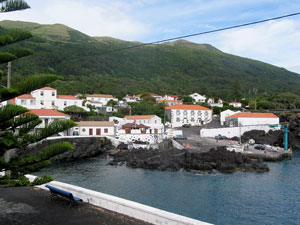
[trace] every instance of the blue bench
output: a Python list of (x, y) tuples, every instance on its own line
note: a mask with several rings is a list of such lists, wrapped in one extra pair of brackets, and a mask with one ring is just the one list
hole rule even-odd
[(46, 187), (50, 190), (51, 194), (55, 195), (59, 195), (63, 197), (67, 198), (75, 202), (78, 202), (83, 200), (77, 197), (73, 196), (73, 194), (69, 192), (63, 190), (49, 185), (45, 185), (45, 187)]

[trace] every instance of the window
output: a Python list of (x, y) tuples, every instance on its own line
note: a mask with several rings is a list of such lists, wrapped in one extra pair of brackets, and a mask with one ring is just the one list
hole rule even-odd
[(67, 106), (67, 101), (64, 101), (64, 106)]
[(191, 118), (191, 122), (195, 122), (195, 119), (193, 118)]
[(180, 122), (180, 118), (178, 116), (176, 119), (176, 122)]
[(30, 100), (30, 105), (35, 105), (35, 100)]
[(40, 94), (42, 96), (44, 96), (44, 91), (41, 91)]
[(183, 114), (186, 115), (187, 115), (187, 109), (186, 111), (185, 109)]
[(86, 132), (86, 129), (84, 128), (82, 128), (82, 132)]
[(105, 128), (104, 131), (104, 133), (108, 133), (108, 128)]
[(45, 126), (48, 126), (49, 120), (50, 119), (45, 119)]
[(198, 111), (198, 116), (201, 116), (201, 111)]
[(44, 105), (44, 101), (42, 99), (40, 102), (41, 105)]
[(55, 96), (55, 92), (53, 90), (52, 95), (53, 96)]
[(176, 115), (180, 115), (180, 110), (176, 110)]
[(55, 101), (52, 101), (52, 106), (55, 106)]
[(21, 101), (21, 105), (26, 105), (26, 100), (22, 99)]
[(191, 115), (194, 115), (196, 113), (193, 111), (191, 111)]

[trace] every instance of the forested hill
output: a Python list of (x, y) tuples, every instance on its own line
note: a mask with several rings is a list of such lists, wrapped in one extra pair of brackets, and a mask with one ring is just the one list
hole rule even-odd
[(125, 41), (108, 37), (90, 37), (80, 32), (61, 24), (49, 25), (43, 25), (34, 23), (10, 21), (2, 21), (0, 31), (2, 35), (6, 28), (22, 28), (30, 31), (35, 36), (31, 39), (18, 44), (29, 48), (35, 51), (34, 55), (13, 62), (13, 81), (17, 81), (28, 75), (44, 73), (50, 73), (63, 76), (64, 80), (55, 82), (52, 86), (58, 88), (60, 94), (91, 93), (104, 93), (119, 96), (149, 91), (161, 94), (189, 94), (194, 92), (203, 93), (207, 95), (225, 98), (231, 90), (233, 81), (239, 80), (244, 94), (291, 92), (300, 94), (300, 76), (285, 69), (273, 66), (269, 64), (224, 53), (209, 44), (197, 44), (182, 40), (156, 45), (151, 45), (103, 54), (105, 52), (136, 45), (142, 43)]

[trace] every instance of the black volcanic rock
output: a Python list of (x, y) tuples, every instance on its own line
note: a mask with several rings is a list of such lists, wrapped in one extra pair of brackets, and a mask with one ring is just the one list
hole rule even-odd
[(120, 152), (114, 156), (114, 159), (108, 165), (118, 165), (126, 163), (127, 166), (133, 168), (139, 168), (157, 170), (177, 171), (183, 169), (192, 172), (199, 172), (201, 173), (206, 172), (210, 173), (216, 170), (225, 173), (231, 173), (237, 171), (253, 172), (251, 171), (264, 172), (269, 171), (269, 167), (260, 160), (251, 160), (240, 153), (238, 153), (227, 151), (225, 147), (218, 147), (218, 150), (212, 149), (208, 152), (190, 152), (187, 150), (179, 150), (174, 148), (160, 149), (139, 149)]

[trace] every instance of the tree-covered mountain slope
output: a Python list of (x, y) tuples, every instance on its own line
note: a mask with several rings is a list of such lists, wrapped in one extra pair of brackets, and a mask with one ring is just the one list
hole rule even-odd
[(300, 75), (266, 63), (224, 53), (209, 44), (198, 44), (183, 40), (135, 48), (119, 51), (114, 50), (142, 44), (137, 42), (130, 42), (108, 37), (91, 37), (66, 26), (58, 24), (48, 25), (16, 21), (0, 21), (1, 29), (20, 28), (31, 31), (34, 37), (17, 45), (29, 48), (35, 51), (34, 55), (13, 62), (13, 74), (14, 80), (19, 80), (28, 75), (44, 73), (50, 73), (63, 76), (65, 80), (57, 81), (51, 86), (58, 88), (59, 93), (64, 94), (87, 93), (105, 93), (119, 96), (149, 91), (161, 94), (189, 94), (193, 92), (197, 92), (212, 96), (227, 98), (232, 88), (232, 83), (236, 80), (240, 81), (242, 90), (245, 95), (263, 93), (273, 94), (287, 91), (300, 94)]

